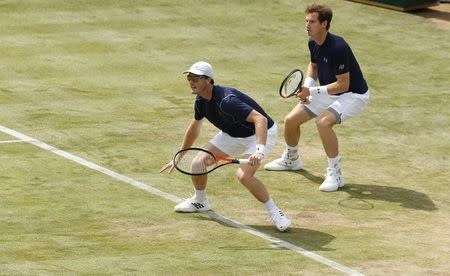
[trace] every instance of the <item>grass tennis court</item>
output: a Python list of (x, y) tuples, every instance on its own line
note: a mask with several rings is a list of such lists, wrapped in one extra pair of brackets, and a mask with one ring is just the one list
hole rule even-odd
[[(157, 173), (179, 148), (185, 128), (192, 118), (193, 98), (182, 72), (197, 60), (207, 60), (215, 67), (216, 83), (238, 87), (258, 101), (279, 125), (279, 144), (267, 159), (277, 157), (283, 149), (283, 118), (296, 102), (278, 98), (278, 86), (284, 75), (295, 67), (305, 68), (309, 59), (304, 26), (303, 8), (314, 1), (58, 1), (51, 0), (24, 1), (0, 1), (0, 130), (0, 275), (272, 275), (337, 275), (352, 272), (368, 275), (445, 275), (449, 272), (450, 216), (449, 184), (450, 98), (450, 30), (440, 28), (423, 17), (345, 1), (325, 1), (335, 10), (330, 32), (343, 36), (350, 43), (369, 84), (372, 97), (368, 108), (360, 115), (337, 128), (346, 180), (345, 190), (333, 193), (318, 192), (318, 185), (324, 178), (326, 159), (313, 122), (302, 129), (302, 156), (306, 169), (297, 173), (258, 171), (276, 202), (294, 221), (288, 233), (279, 233), (270, 225), (264, 208), (236, 181), (233, 167), (215, 171), (210, 177), (208, 196), (215, 214), (239, 223), (234, 225), (211, 218), (208, 214), (178, 214), (173, 212), (174, 200), (190, 195), (192, 188), (189, 178), (176, 172), (168, 176)], [(217, 131), (208, 124), (196, 146), (204, 143)], [(26, 141), (10, 134), (7, 129), (34, 139)], [(110, 174), (89, 168), (90, 164), (109, 170)], [(145, 184), (148, 189), (131, 185), (127, 181)], [(331, 261), (320, 262), (308, 253)], [(250, 234), (245, 225), (256, 231)]]

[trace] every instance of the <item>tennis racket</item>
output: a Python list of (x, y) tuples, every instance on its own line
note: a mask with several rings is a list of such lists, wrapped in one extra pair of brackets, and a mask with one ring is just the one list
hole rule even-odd
[(237, 159), (221, 157), (216, 156), (207, 150), (200, 148), (187, 148), (181, 150), (176, 153), (173, 159), (173, 163), (176, 169), (182, 173), (189, 175), (204, 175), (209, 173), (219, 168), (229, 164), (246, 164), (250, 161), (247, 159)]
[(294, 96), (299, 88), (301, 87), (303, 80), (303, 72), (299, 69), (295, 69), (289, 73), (282, 82), (279, 91), (280, 96), (283, 98), (288, 98)]

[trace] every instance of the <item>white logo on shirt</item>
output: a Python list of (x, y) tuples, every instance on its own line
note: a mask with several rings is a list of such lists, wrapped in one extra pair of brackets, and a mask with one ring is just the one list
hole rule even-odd
[(344, 66), (346, 65), (343, 64), (339, 65), (338, 69), (339, 67), (339, 70), (342, 70), (346, 67)]

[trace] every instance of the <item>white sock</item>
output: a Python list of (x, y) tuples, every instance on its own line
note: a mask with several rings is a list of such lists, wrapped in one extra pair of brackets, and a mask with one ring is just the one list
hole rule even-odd
[(195, 196), (196, 200), (197, 200), (201, 202), (205, 201), (207, 198), (206, 189), (204, 190), (199, 190), (195, 189)]
[(268, 212), (269, 212), (269, 214), (274, 212), (279, 209), (278, 208), (275, 203), (271, 197), (270, 196), (268, 201), (264, 203), (266, 207)]
[(340, 168), (341, 166), (340, 162), (341, 160), (340, 156), (338, 154), (336, 157), (332, 158), (328, 158), (328, 167), (331, 168)]
[(288, 159), (295, 160), (299, 157), (299, 146), (297, 145), (293, 147), (286, 144), (286, 148), (287, 154)]

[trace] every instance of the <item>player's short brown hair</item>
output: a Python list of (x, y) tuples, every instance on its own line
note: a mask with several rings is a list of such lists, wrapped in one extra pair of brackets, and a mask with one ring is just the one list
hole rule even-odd
[(305, 14), (308, 14), (316, 12), (318, 13), (318, 18), (321, 23), (325, 21), (327, 21), (327, 24), (326, 29), (328, 30), (330, 26), (333, 14), (333, 13), (330, 7), (329, 7), (325, 5), (314, 4), (307, 6), (305, 10)]

